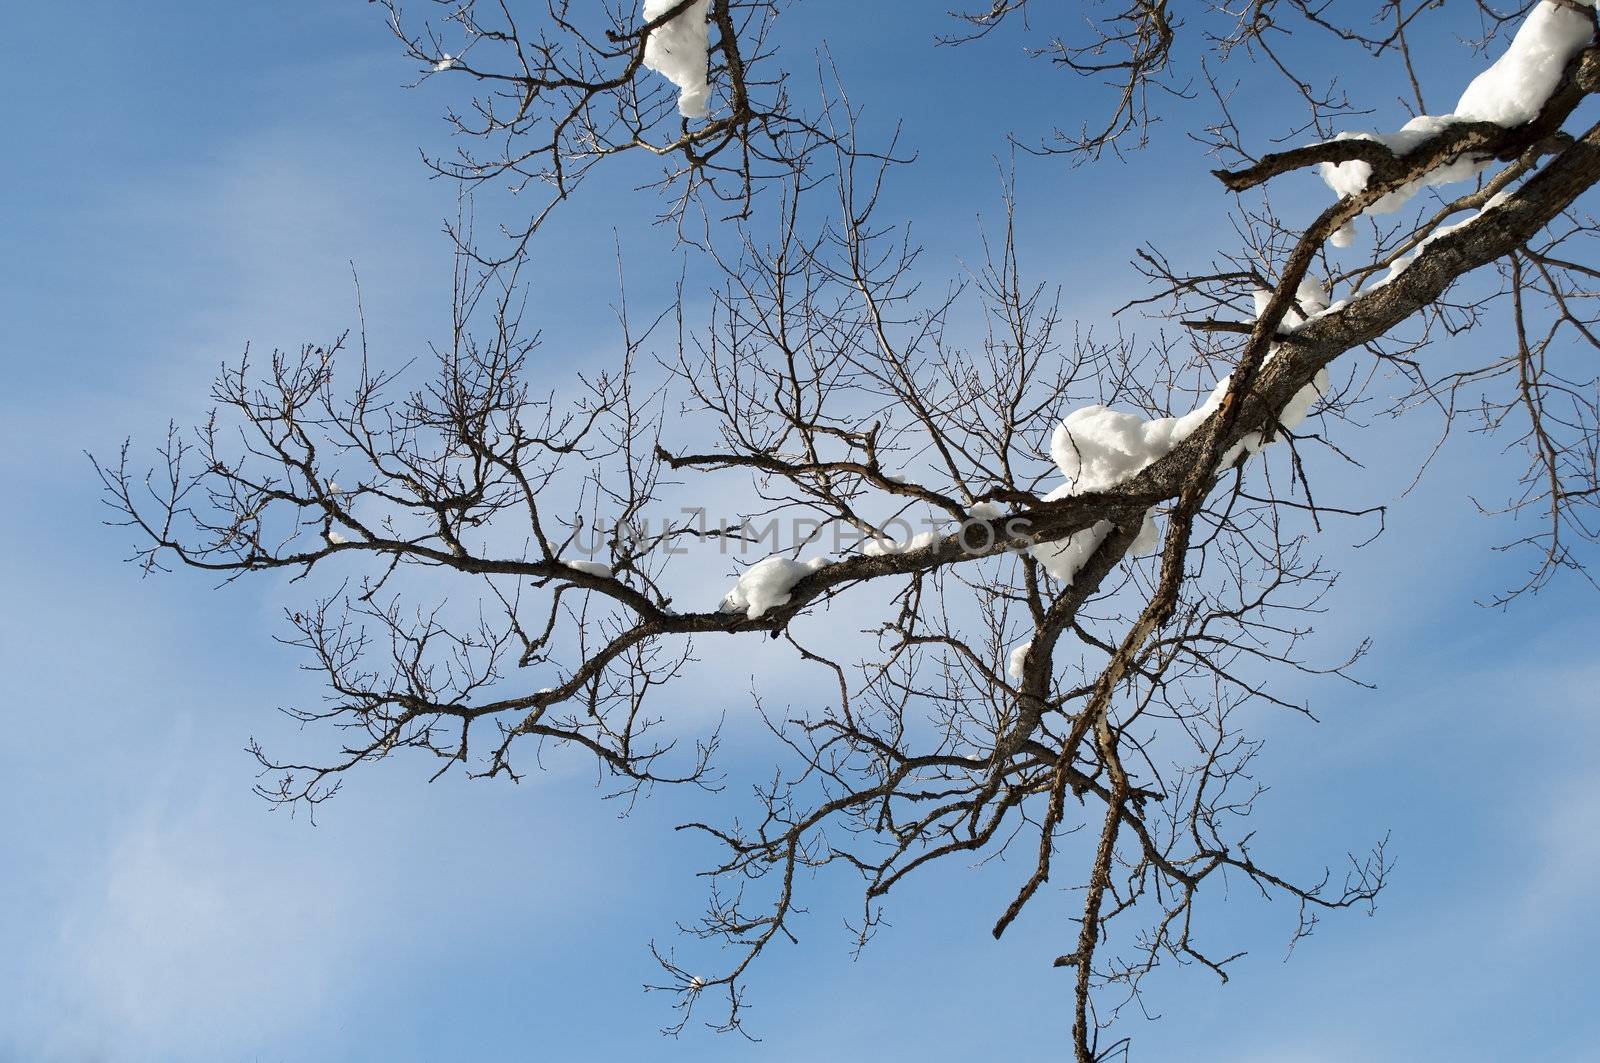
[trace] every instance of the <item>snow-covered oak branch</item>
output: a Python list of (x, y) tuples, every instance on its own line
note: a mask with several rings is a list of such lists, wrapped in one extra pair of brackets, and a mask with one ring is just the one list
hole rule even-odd
[[(713, 846), (711, 904), (690, 935), (733, 947), (729, 953), (656, 952), (685, 1022), (715, 996), (718, 1029), (740, 1026), (746, 981), (770, 943), (793, 938), (807, 879), (826, 868), (861, 878), (863, 946), (898, 883), (933, 864), (1007, 854), (1014, 893), (991, 917), (996, 935), (1044, 906), (1050, 881), (1080, 885), (1057, 965), (1073, 972), (1072, 1051), (1081, 1062), (1105, 1056), (1101, 1032), (1163, 957), (1225, 973), (1237, 956), (1203, 939), (1194, 902), (1214, 877), (1238, 876), (1297, 905), (1296, 941), (1324, 910), (1371, 903), (1390, 866), (1381, 842), (1340, 880), (1282, 874), (1257, 857), (1242, 819), (1259, 796), (1241, 706), (1305, 707), (1277, 684), (1284, 673), (1344, 676), (1365, 647), (1312, 653), (1309, 622), (1332, 578), (1311, 549), (1326, 518), (1372, 519), (1381, 505), (1328, 505), (1310, 484), (1380, 364), (1406, 381), (1397, 409), (1425, 400), (1454, 418), (1473, 395), (1491, 428), (1521, 417), (1530, 464), (1511, 507), (1541, 512), (1532, 586), (1581, 562), (1577, 544), (1594, 543), (1600, 406), (1583, 367), (1600, 345), (1583, 197), (1600, 179), (1600, 127), (1574, 121), (1600, 83), (1590, 4), (1543, 0), (1449, 114), (1429, 114), (1410, 59), (1437, 11), (1378, 4), (1398, 25), (1384, 35), (1331, 23), (1322, 4), (1196, 3), (1191, 28), (1148, 0), (1037, 49), (1069, 72), (1114, 79), (1110, 113), (1044, 142), (1045, 153), (1120, 151), (1151, 128), (1150, 93), (1178, 74), (1184, 47), (1211, 51), (1187, 76), (1213, 90), (1219, 117), (1195, 133), (1217, 154), (1240, 245), (1189, 271), (1148, 246), (1135, 263), (1155, 290), (1127, 304), (1184, 326), (1145, 345), (1067, 329), (1058, 293), (1025, 279), (1009, 189), (1004, 230), (962, 282), (929, 298), (915, 247), (880, 201), (900, 165), (893, 145), (869, 148), (844, 97), (827, 88), (817, 114), (802, 113), (776, 73), (771, 4), (736, 0), (661, 0), (599, 14), (553, 0), (536, 16), (511, 5), (459, 5), (443, 31), (391, 24), (427, 78), (464, 79), (487, 94), (455, 128), (504, 154), (440, 168), (477, 187), (486, 175), (550, 182), (554, 197), (486, 248), (456, 227), (455, 324), (431, 381), (408, 384), (340, 341), (229, 368), (215, 384), (216, 418), (167, 440), (148, 474), (127, 450), (98, 469), (143, 566), (180, 563), (229, 577), (286, 569), (314, 593), (287, 611), (290, 639), (326, 678), (328, 700), (291, 715), (338, 731), (334, 753), (290, 761), (257, 746), (269, 799), (316, 805), (359, 765), (410, 751), (433, 757), (437, 770), (515, 779), (546, 750), (592, 757), (625, 794), (673, 781), (719, 787), (718, 730), (674, 700), (676, 690), (711, 691), (701, 654), (785, 654), (816, 677), (789, 709), (753, 705), (792, 771), (756, 772), (755, 814), (684, 826)], [(536, 393), (537, 334), (521, 320), (539, 223), (603, 160), (641, 153), (664, 159), (668, 218), (717, 203), (692, 253), (713, 274), (705, 323), (621, 316), (615, 363)], [(1290, 23), (1359, 54), (1400, 58), (1421, 116), (1395, 134), (1333, 135), (1355, 108), (1291, 71), (1264, 27)], [(1214, 73), (1220, 63), (1292, 88), (1308, 143), (1256, 158)], [(1510, 351), (1483, 365), (1435, 372), (1429, 343), (1497, 318), (1512, 325)], [(1317, 166), (1336, 197), (1311, 219), (1279, 217), (1262, 188)], [(966, 12), (944, 42), (977, 49), (1015, 27), (1026, 0)]]

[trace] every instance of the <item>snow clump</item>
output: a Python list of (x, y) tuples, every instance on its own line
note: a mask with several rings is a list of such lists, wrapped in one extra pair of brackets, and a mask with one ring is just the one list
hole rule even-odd
[(904, 553), (926, 547), (940, 538), (938, 533), (930, 530), (915, 534), (908, 540), (901, 542), (886, 537), (869, 539), (862, 547), (862, 553), (868, 556), (882, 556)]
[[(1451, 114), (1417, 116), (1395, 133), (1345, 133), (1335, 139), (1366, 139), (1382, 144), (1397, 155), (1408, 154), (1456, 122), (1489, 122), (1508, 128), (1524, 124), (1536, 118), (1560, 82), (1565, 66), (1594, 39), (1593, 16), (1578, 7), (1592, 9), (1596, 0), (1542, 0), (1530, 12), (1504, 54), (1470, 83)], [(1365, 209), (1370, 214), (1397, 212), (1421, 189), (1474, 178), (1493, 160), (1468, 156), (1448, 162), (1387, 195)], [(1318, 168), (1324, 181), (1340, 197), (1364, 192), (1373, 170), (1368, 162), (1353, 160), (1341, 163), (1324, 163)], [(1347, 225), (1331, 238), (1335, 246), (1349, 246), (1354, 233)]]
[[(643, 62), (646, 68), (661, 74), (679, 88), (678, 110), (683, 117), (693, 119), (704, 118), (708, 112), (709, 90), (707, 73), (709, 49), (707, 15), (710, 0), (692, 0), (682, 12), (649, 33), (645, 45)], [(643, 17), (647, 23), (667, 14), (681, 0), (644, 0)]]
[(826, 558), (816, 558), (803, 562), (779, 556), (773, 556), (756, 563), (742, 573), (733, 589), (725, 595), (720, 611), (724, 613), (743, 613), (751, 620), (759, 619), (768, 609), (786, 604), (791, 598), (790, 590), (799, 580), (829, 563)]
[[(1231, 380), (1226, 376), (1217, 383), (1205, 401), (1185, 415), (1150, 419), (1095, 404), (1071, 412), (1052, 434), (1050, 454), (1069, 481), (1044, 497), (1046, 501), (1112, 489), (1162, 458), (1187, 439), (1220, 407)], [(1051, 575), (1069, 585), (1112, 529), (1112, 523), (1103, 520), (1064, 539), (1032, 546), (1030, 550)], [(1331, 309), (1326, 290), (1319, 280), (1308, 276), (1297, 286), (1297, 309), (1290, 309), (1279, 326), (1279, 332), (1292, 332), (1310, 319)], [(1325, 369), (1287, 402), (1278, 419), (1285, 430), (1298, 427), (1329, 385)], [(1159, 546), (1161, 535), (1148, 511), (1129, 552), (1136, 556), (1152, 552)], [(1218, 469), (1230, 467), (1242, 454), (1254, 454), (1264, 443), (1261, 433), (1247, 433), (1221, 456)], [(1262, 290), (1252, 293), (1257, 317), (1264, 310), (1272, 293)]]
[(1024, 662), (1027, 654), (1031, 648), (1032, 640), (1028, 640), (1019, 644), (1010, 652), (1008, 660), (1007, 673), (1011, 678), (1019, 679), (1023, 677)]

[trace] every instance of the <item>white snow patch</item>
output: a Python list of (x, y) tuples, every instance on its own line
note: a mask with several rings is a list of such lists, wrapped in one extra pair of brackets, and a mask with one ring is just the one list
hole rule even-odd
[[(1399, 156), (1413, 151), (1454, 122), (1481, 121), (1511, 127), (1530, 122), (1538, 115), (1559, 83), (1564, 67), (1594, 39), (1592, 17), (1565, 4), (1542, 0), (1525, 19), (1504, 55), (1469, 84), (1451, 114), (1417, 116), (1395, 133), (1344, 133), (1335, 139), (1368, 139), (1384, 145)], [(1365, 213), (1382, 214), (1400, 210), (1419, 190), (1474, 178), (1492, 161), (1478, 156), (1466, 156), (1447, 163), (1386, 195), (1367, 208)], [(1324, 181), (1339, 197), (1364, 192), (1372, 171), (1369, 163), (1354, 160), (1342, 163), (1324, 163), (1318, 168)], [(1354, 234), (1347, 225), (1329, 241), (1337, 247), (1349, 246)], [(1595, 0), (1574, 0), (1592, 9)]]
[[(1203, 404), (1184, 416), (1149, 419), (1096, 404), (1071, 412), (1056, 429), (1051, 440), (1051, 455), (1070, 482), (1047, 494), (1046, 501), (1110, 489), (1160, 459), (1195, 431), (1219, 407), (1229, 381), (1224, 377)], [(1101, 521), (1062, 540), (1037, 544), (1029, 549), (1052, 576), (1070, 585), (1091, 554), (1099, 547), (1113, 526), (1110, 521)], [(1147, 548), (1155, 533), (1147, 513), (1135, 545)]]
[(916, 534), (909, 540), (901, 542), (886, 537), (868, 540), (862, 547), (862, 552), (868, 556), (881, 556), (904, 553), (925, 547), (936, 541), (940, 537), (938, 533), (930, 530)]
[(726, 613), (744, 612), (750, 620), (757, 619), (771, 608), (785, 604), (790, 600), (792, 587), (802, 578), (828, 564), (827, 558), (823, 557), (802, 562), (779, 556), (773, 556), (756, 563), (742, 573), (733, 589), (725, 595), (720, 611)]
[[(1469, 85), (1457, 103), (1455, 114), (1460, 119), (1492, 122), (1507, 128), (1533, 121), (1553, 93), (1567, 64), (1592, 40), (1594, 26), (1589, 16), (1564, 4), (1544, 0), (1531, 11), (1505, 53), (1489, 69), (1479, 74)], [(1577, 0), (1592, 9), (1595, 0)]]
[[(1295, 302), (1285, 313), (1278, 327), (1278, 333), (1292, 332), (1307, 321), (1329, 307), (1329, 295), (1323, 283), (1317, 278), (1307, 274), (1297, 287)], [(1259, 319), (1270, 301), (1273, 292), (1257, 287), (1252, 292), (1255, 319)]]
[(1140, 531), (1129, 548), (1129, 553), (1134, 556), (1140, 556), (1154, 552), (1161, 544), (1161, 536), (1152, 512), (1146, 511)]
[(1401, 276), (1420, 255), (1434, 242), (1465, 227), (1506, 202), (1512, 194), (1512, 189), (1506, 188), (1490, 197), (1478, 211), (1459, 221), (1440, 227), (1423, 239), (1416, 247), (1391, 263), (1388, 274), (1364, 288), (1360, 294), (1365, 294), (1384, 286)]
[[(1163, 457), (1189, 437), (1220, 407), (1231, 378), (1223, 377), (1204, 402), (1185, 415), (1150, 419), (1095, 404), (1071, 412), (1056, 429), (1051, 440), (1051, 455), (1069, 482), (1047, 494), (1045, 501), (1111, 489)], [(1069, 584), (1114, 525), (1101, 521), (1062, 540), (1034, 545), (1030, 550), (1051, 575)], [(1291, 309), (1280, 324), (1280, 332), (1292, 332), (1309, 320), (1344, 305), (1344, 301), (1330, 305), (1327, 291), (1318, 279), (1307, 276), (1297, 288), (1298, 309)], [(1278, 420), (1289, 431), (1301, 424), (1328, 386), (1328, 375), (1323, 369), (1285, 405)], [(1264, 444), (1262, 433), (1252, 432), (1242, 437), (1222, 455), (1217, 468), (1230, 468), (1243, 455), (1255, 454)], [(1129, 551), (1136, 556), (1154, 551), (1160, 544), (1160, 532), (1147, 511)], [(1260, 289), (1253, 293), (1257, 316), (1264, 309), (1272, 293)], [(1276, 347), (1266, 354), (1269, 362), (1276, 352)]]
[[(678, 110), (683, 117), (694, 119), (705, 117), (708, 109), (709, 89), (707, 74), (709, 45), (707, 19), (709, 0), (693, 0), (682, 12), (650, 33), (646, 41), (643, 61), (646, 68), (661, 74), (679, 88)], [(643, 17), (647, 23), (668, 13), (680, 0), (644, 0)]]
[(586, 560), (572, 560), (562, 559), (561, 563), (567, 568), (594, 576), (607, 578), (612, 577), (613, 571), (610, 566), (603, 563)]
[(1036, 544), (1029, 549), (1051, 575), (1068, 585), (1072, 584), (1083, 566), (1109, 533), (1113, 526), (1112, 522), (1103, 520), (1089, 528), (1075, 533), (1062, 540)]
[(967, 509), (967, 515), (971, 518), (984, 521), (991, 521), (1002, 517), (1006, 511), (1002, 506), (994, 502), (977, 502)]
[(326, 538), (329, 543), (336, 546), (349, 542), (348, 538), (341, 533), (335, 530), (331, 530), (326, 533)]
[[(1462, 156), (1383, 196), (1365, 209), (1366, 214), (1389, 214), (1402, 209), (1413, 196), (1425, 188), (1471, 179), (1488, 165), (1489, 160), (1476, 156)], [(1358, 139), (1374, 141), (1385, 146), (1396, 155), (1405, 155), (1418, 148), (1453, 123), (1464, 119), (1456, 115), (1435, 116), (1423, 115), (1412, 119), (1397, 132), (1387, 134), (1371, 133), (1347, 133), (1338, 135), (1335, 140)], [(1372, 165), (1359, 159), (1341, 163), (1321, 163), (1318, 171), (1327, 185), (1339, 196), (1355, 195), (1365, 190), (1372, 173)]]
[(448, 53), (444, 53), (438, 61), (433, 64), (433, 70), (436, 72), (441, 72), (449, 69), (454, 66), (457, 59)]
[(1018, 679), (1023, 677), (1024, 662), (1026, 655), (1031, 648), (1032, 639), (1021, 643), (1011, 650), (1008, 658), (1007, 673), (1011, 678)]
[(1095, 404), (1071, 412), (1056, 429), (1051, 439), (1051, 455), (1071, 483), (1048, 494), (1046, 500), (1110, 489), (1157, 461), (1190, 436), (1220, 406), (1230, 379), (1224, 376), (1203, 403), (1185, 415), (1150, 419)]
[(1326, 368), (1316, 374), (1313, 383), (1299, 390), (1279, 414), (1279, 421), (1283, 428), (1291, 431), (1304, 422), (1312, 406), (1327, 390), (1329, 380)]

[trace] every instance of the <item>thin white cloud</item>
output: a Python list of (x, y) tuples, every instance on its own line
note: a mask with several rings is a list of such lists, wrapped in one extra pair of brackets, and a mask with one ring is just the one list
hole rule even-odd
[(45, 1058), (212, 1059), (316, 1023), (332, 998), (329, 991), (352, 967), (369, 930), (359, 917), (350, 876), (329, 864), (274, 859), (233, 816), (204, 809), (179, 812), (151, 807), (121, 834), (99, 867), (87, 868), (80, 890), (64, 900), (55, 939), (43, 938), (32, 965), (42, 1009), (11, 1035)]

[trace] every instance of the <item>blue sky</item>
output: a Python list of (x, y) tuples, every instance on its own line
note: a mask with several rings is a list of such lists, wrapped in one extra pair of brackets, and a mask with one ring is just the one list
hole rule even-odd
[[(241, 350), (322, 341), (355, 323), (351, 262), (359, 271), (374, 344), (396, 360), (423, 353), (446, 319), (450, 260), (439, 230), (454, 193), (423, 170), (416, 148), (441, 145), (440, 96), (399, 87), (412, 76), (368, 4), (329, 0), (280, 5), (74, 3), (24, 6), (7, 15), (15, 46), (0, 78), (13, 149), (0, 164), (9, 249), (0, 267), (5, 362), (0, 642), (11, 706), (0, 766), (9, 813), (0, 822), (0, 1060), (285, 1060), (966, 1058), (1061, 1050), (1070, 987), (1049, 965), (1068, 926), (1063, 902), (996, 945), (986, 931), (1016, 871), (951, 867), (907, 885), (876, 944), (854, 962), (840, 923), (856, 902), (848, 881), (818, 880), (800, 945), (774, 954), (753, 985), (755, 1044), (698, 1030), (663, 1040), (668, 1002), (639, 991), (655, 974), (645, 943), (698, 914), (700, 858), (669, 827), (731, 798), (660, 792), (623, 819), (576, 766), (514, 786), (445, 780), (429, 787), (407, 762), (370, 769), (312, 823), (273, 813), (252, 796), (248, 738), (294, 739), (272, 707), (315, 692), (272, 636), (292, 591), (273, 579), (219, 589), (190, 573), (146, 580), (120, 561), (129, 540), (105, 527), (84, 448), (103, 452), (204, 411), (208, 374)], [(1365, 529), (1333, 527), (1322, 548), (1347, 575), (1319, 635), (1330, 647), (1372, 634), (1371, 693), (1332, 685), (1309, 690), (1324, 723), (1266, 717), (1260, 843), (1303, 871), (1391, 832), (1398, 872), (1375, 917), (1332, 918), (1282, 964), (1292, 912), (1235, 895), (1207, 909), (1216, 938), (1252, 949), (1225, 989), (1193, 970), (1161, 973), (1149, 1001), (1160, 1022), (1128, 1021), (1138, 1059), (1263, 1060), (1589, 1058), (1600, 1024), (1586, 990), (1600, 929), (1588, 903), (1600, 864), (1594, 592), (1571, 582), (1502, 613), (1474, 605), (1516, 578), (1516, 562), (1489, 549), (1507, 530), (1477, 516), (1468, 494), (1496, 496), (1515, 462), (1481, 440), (1455, 439), (1416, 492), (1377, 477), (1392, 514), (1387, 535), (1357, 551)], [(901, 117), (925, 162), (896, 182), (892, 207), (914, 217), (936, 264), (953, 272), (997, 202), (998, 99), (1021, 99), (1015, 123), (1045, 124), (1080, 103), (1067, 82), (991, 51), (888, 54), (865, 39), (833, 50), (871, 122)], [(1027, 261), (1091, 321), (1134, 289), (1123, 263), (1143, 238), (1197, 251), (1223, 236), (1221, 191), (1199, 182), (1200, 152), (1171, 135), (1124, 167), (1082, 170), (1035, 162), (1021, 172)], [(533, 290), (552, 376), (608, 356), (617, 242), (636, 301), (660, 306), (677, 271), (670, 246), (620, 175), (546, 232)], [(1428, 424), (1382, 420), (1351, 444), (1381, 471), (1426, 453)], [(738, 721), (748, 677), (727, 665), (734, 770), (751, 770), (771, 756)], [(1324, 194), (1309, 178), (1278, 203), (1311, 210)]]

